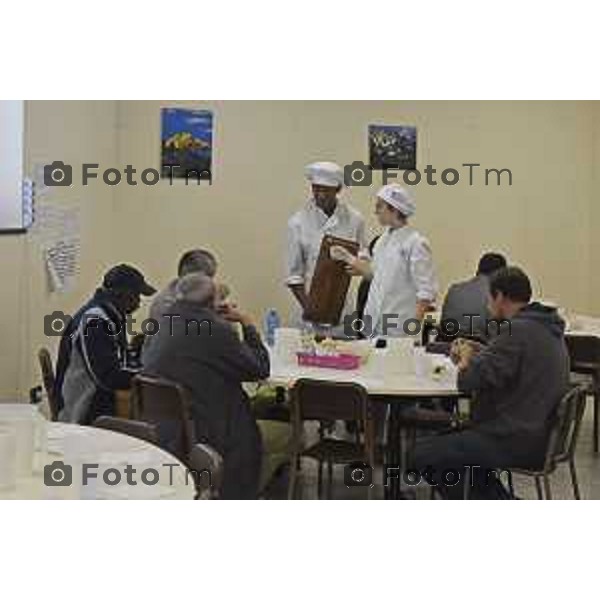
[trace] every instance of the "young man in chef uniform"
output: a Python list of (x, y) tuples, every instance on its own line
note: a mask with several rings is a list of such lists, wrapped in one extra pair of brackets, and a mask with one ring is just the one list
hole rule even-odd
[(409, 225), (408, 219), (414, 215), (416, 207), (413, 196), (404, 187), (394, 183), (383, 186), (377, 193), (375, 213), (385, 230), (374, 246), (372, 261), (367, 261), (359, 258), (352, 260), (348, 268), (351, 273), (361, 275), (371, 282), (364, 313), (371, 318), (372, 326), (374, 334), (396, 337), (408, 335), (406, 329), (411, 332), (415, 331), (416, 324), (406, 324), (409, 319), (422, 320), (435, 301), (438, 289), (429, 241), (421, 234)]

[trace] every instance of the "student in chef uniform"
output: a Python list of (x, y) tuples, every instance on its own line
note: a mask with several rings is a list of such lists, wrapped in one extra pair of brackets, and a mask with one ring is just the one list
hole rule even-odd
[[(415, 212), (415, 203), (411, 194), (399, 184), (394, 183), (381, 187), (376, 196), (376, 214), (380, 224), (386, 228), (374, 247), (372, 261), (354, 259), (348, 269), (354, 274), (359, 274), (371, 281), (364, 313), (372, 319), (373, 330), (377, 335), (400, 336), (407, 335), (403, 328), (404, 323), (409, 319), (417, 319), (421, 321), (435, 300), (437, 293), (437, 285), (430, 246), (428, 240), (408, 224), (408, 220)], [(383, 315), (393, 315), (387, 319), (388, 327), (384, 327)], [(409, 330), (414, 331), (415, 325), (410, 323)]]
[[(311, 186), (311, 196), (306, 204), (292, 216), (288, 223), (287, 262), (287, 274), (286, 283), (299, 305), (299, 314), (303, 314), (307, 306), (308, 294), (323, 236), (328, 234), (358, 242), (361, 248), (365, 248), (365, 230), (364, 217), (355, 209), (337, 198), (343, 186), (343, 169), (337, 164), (330, 162), (316, 162), (307, 166), (305, 170), (306, 177)], [(348, 314), (353, 311), (349, 309), (344, 311)]]

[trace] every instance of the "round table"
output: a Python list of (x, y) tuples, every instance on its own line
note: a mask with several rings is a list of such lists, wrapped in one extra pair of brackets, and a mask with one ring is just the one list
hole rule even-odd
[[(272, 360), (269, 384), (288, 389), (299, 379), (304, 378), (332, 382), (350, 382), (362, 385), (373, 400), (387, 404), (389, 408), (387, 419), (386, 452), (385, 461), (387, 465), (401, 465), (400, 441), (402, 408), (430, 398), (457, 398), (461, 396), (456, 384), (456, 369), (448, 357), (430, 354), (433, 364), (445, 365), (445, 374), (438, 378), (428, 374), (420, 376), (413, 372), (397, 373), (380, 358), (385, 356), (385, 351), (375, 351), (365, 366), (355, 370), (340, 370), (301, 366)], [(400, 497), (399, 478), (394, 478), (385, 490), (385, 499), (396, 499)]]
[[(35, 452), (33, 473), (27, 477), (19, 477), (14, 488), (0, 490), (0, 499), (193, 499), (195, 494), (194, 485), (183, 464), (171, 455), (158, 447), (139, 439), (108, 430), (71, 424), (44, 422), (46, 443), (42, 442)], [(46, 485), (50, 478), (67, 485)], [(84, 471), (86, 481), (83, 485)]]

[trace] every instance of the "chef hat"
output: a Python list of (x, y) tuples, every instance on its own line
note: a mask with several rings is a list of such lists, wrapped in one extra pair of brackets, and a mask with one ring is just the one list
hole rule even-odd
[(392, 183), (384, 186), (377, 192), (376, 196), (401, 212), (406, 217), (412, 216), (416, 210), (415, 202), (413, 196), (402, 186), (396, 183)]
[(335, 163), (331, 162), (316, 162), (306, 166), (305, 171), (305, 175), (311, 184), (320, 185), (330, 187), (337, 187), (343, 185), (344, 180), (343, 173), (343, 169)]

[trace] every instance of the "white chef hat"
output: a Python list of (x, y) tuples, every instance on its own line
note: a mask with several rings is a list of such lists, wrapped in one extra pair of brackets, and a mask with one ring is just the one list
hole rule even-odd
[(330, 187), (337, 187), (344, 184), (343, 170), (338, 164), (331, 162), (315, 162), (306, 166), (305, 171), (305, 176), (311, 184), (320, 185)]
[(409, 217), (413, 215), (416, 211), (416, 207), (413, 195), (410, 193), (403, 187), (397, 183), (392, 183), (386, 185), (379, 189), (376, 196), (401, 212), (404, 216)]

